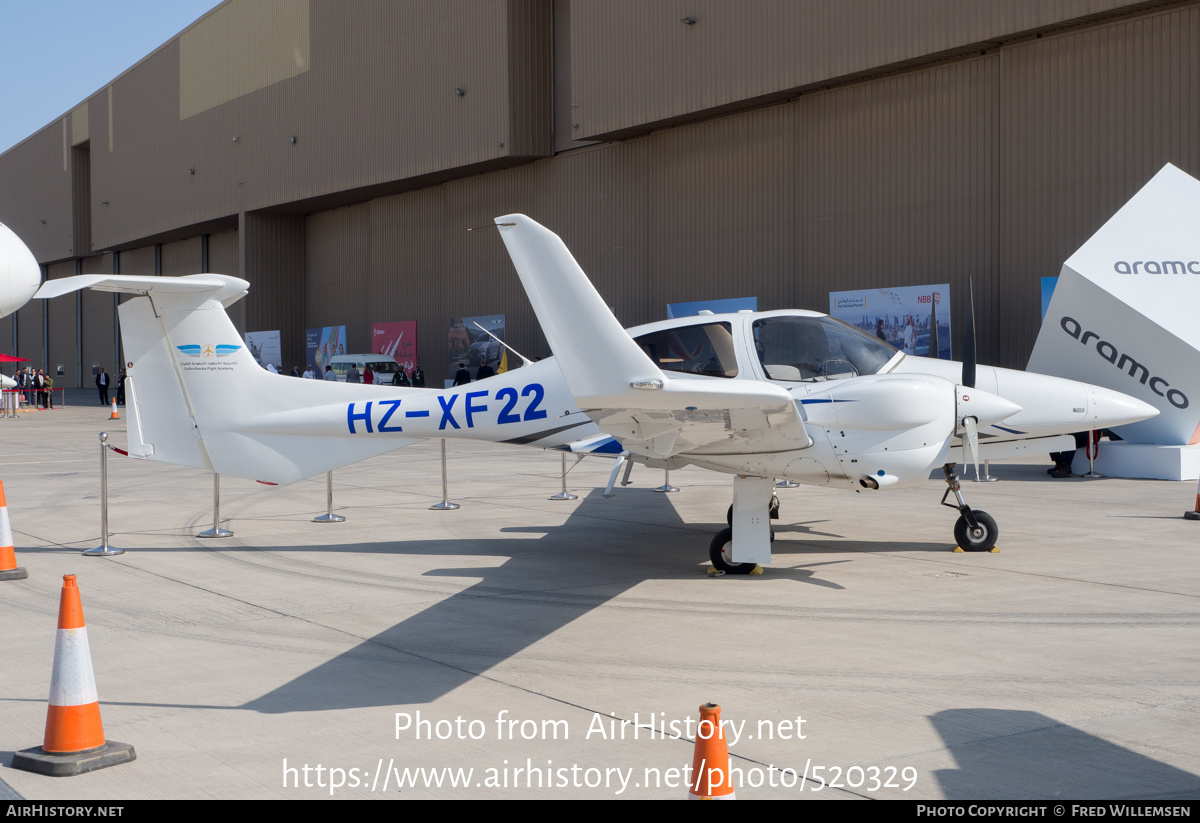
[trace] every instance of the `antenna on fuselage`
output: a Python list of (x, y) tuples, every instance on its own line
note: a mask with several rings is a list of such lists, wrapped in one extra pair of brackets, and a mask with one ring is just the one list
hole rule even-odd
[(485, 328), (476, 321), (473, 324), (501, 344), (506, 349), (521, 359), (523, 365), (532, 365), (532, 361), (511, 347), (501, 339)]

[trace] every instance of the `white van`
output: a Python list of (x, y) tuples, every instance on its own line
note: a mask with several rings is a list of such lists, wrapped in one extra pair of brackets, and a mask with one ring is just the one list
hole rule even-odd
[(379, 385), (390, 385), (399, 365), (395, 358), (389, 355), (368, 353), (366, 354), (353, 354), (335, 355), (328, 363), (336, 375), (338, 381), (345, 383), (350, 366), (353, 365), (358, 369), (360, 382), (365, 380), (364, 372), (369, 367), (374, 374), (374, 384)]

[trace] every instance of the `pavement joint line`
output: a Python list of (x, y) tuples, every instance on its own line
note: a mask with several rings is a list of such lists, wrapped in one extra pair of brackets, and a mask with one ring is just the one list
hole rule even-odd
[[(1124, 584), (1090, 580), (1043, 573), (1029, 572), (1004, 568), (991, 568), (969, 567), (977, 571), (986, 571), (1068, 582), (1094, 585), (1109, 588), (1115, 588), (1159, 594), (1179, 596), (1195, 599), (1200, 598), (1200, 595), (1183, 592), (1169, 591)], [(931, 563), (956, 568), (962, 568), (950, 561), (933, 558), (917, 557), (898, 554), (870, 551), (866, 553), (891, 559)]]

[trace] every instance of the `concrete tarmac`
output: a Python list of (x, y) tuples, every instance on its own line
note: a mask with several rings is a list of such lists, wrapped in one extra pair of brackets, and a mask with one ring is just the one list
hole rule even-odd
[[(99, 543), (99, 430), (124, 447), (126, 426), (95, 405), (0, 420), (0, 464), (19, 561), (29, 578), (0, 585), (0, 791), (33, 799), (238, 798), (684, 798), (699, 704), (722, 706), (739, 799), (1200, 799), (1200, 524), (1181, 517), (1195, 502), (1194, 482), (1050, 480), (1043, 463), (993, 462), (997, 484), (964, 484), (968, 502), (997, 518), (999, 553), (952, 554), (954, 511), (938, 506), (945, 484), (933, 478), (921, 489), (861, 494), (810, 487), (782, 490), (774, 564), (758, 577), (708, 577), (707, 547), (732, 498), (728, 477), (696, 469), (671, 473), (679, 494), (654, 493), (663, 473), (635, 467), (632, 486), (601, 498), (612, 462), (588, 457), (567, 475), (578, 501), (548, 501), (559, 488), (559, 453), (456, 441), (448, 445), (451, 513), (428, 510), (440, 497), (439, 445), (433, 440), (334, 472), (335, 507), (345, 524), (311, 523), (326, 508), (324, 475), (283, 488), (223, 477), (221, 515), (232, 539), (196, 539), (212, 522), (210, 473), (109, 455), (109, 542), (127, 552), (113, 559), (80, 556)], [(13, 753), (42, 743), (62, 575), (77, 573), (107, 736), (136, 746), (137, 761), (77, 777), (53, 778), (10, 769)]]

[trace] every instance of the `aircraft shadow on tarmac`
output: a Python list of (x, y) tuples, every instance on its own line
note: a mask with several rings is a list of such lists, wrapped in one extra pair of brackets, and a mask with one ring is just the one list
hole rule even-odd
[(935, 770), (934, 774), (947, 800), (1013, 799), (1120, 800), (1138, 801), (1200, 798), (1200, 777), (1031, 711), (988, 709), (957, 709), (938, 712), (929, 718), (958, 764), (956, 769)]
[[(426, 703), (444, 695), (644, 581), (654, 579), (694, 579), (697, 585), (711, 584), (705, 573), (710, 532), (685, 526), (667, 496), (646, 490), (621, 490), (627, 505), (618, 510), (596, 490), (585, 498), (563, 525), (543, 528), (513, 527), (501, 531), (541, 533), (539, 539), (398, 542), (360, 548), (400, 555), (476, 555), (508, 558), (500, 566), (430, 570), (425, 577), (481, 578), (475, 585), (453, 594), (242, 707), (271, 713)], [(812, 568), (774, 566), (769, 576), (838, 589), (844, 588)], [(647, 524), (635, 532), (626, 526), (606, 544), (605, 523), (618, 511), (623, 521)], [(778, 561), (804, 553), (808, 544), (781, 545)], [(825, 566), (851, 561), (831, 561), (806, 565)]]

